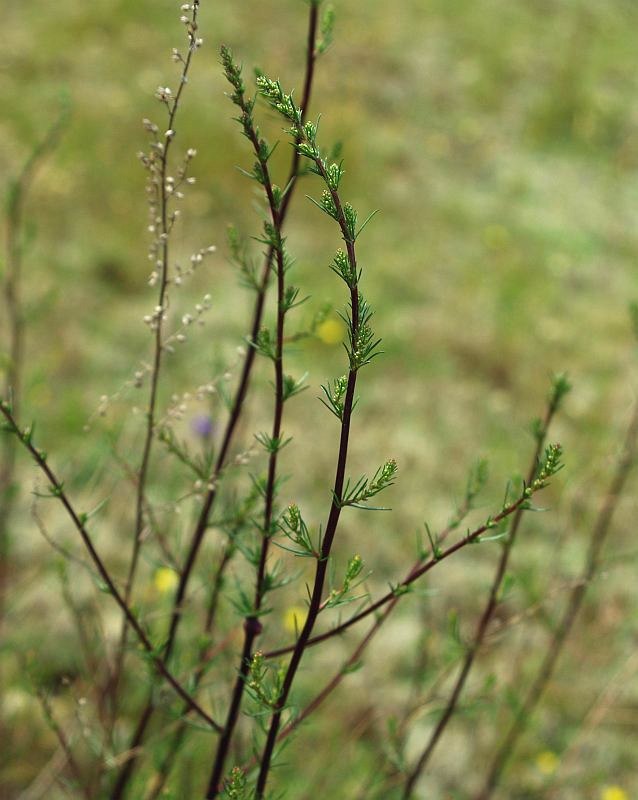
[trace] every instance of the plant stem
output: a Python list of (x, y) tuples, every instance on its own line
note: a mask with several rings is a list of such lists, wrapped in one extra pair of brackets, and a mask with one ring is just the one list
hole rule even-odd
[(516, 713), (511, 725), (492, 759), (483, 788), (476, 796), (476, 800), (488, 800), (497, 788), (520, 739), (554, 672), (556, 664), (581, 608), (587, 590), (599, 568), (601, 551), (608, 536), (615, 511), (632, 467), (636, 460), (636, 443), (638, 436), (638, 405), (636, 405), (624, 439), (623, 448), (591, 534), (586, 560), (580, 579), (571, 590), (566, 608), (552, 637), (542, 663), (522, 705)]
[[(163, 330), (164, 312), (169, 281), (169, 240), (172, 223), (169, 223), (169, 197), (167, 182), (170, 150), (174, 139), (174, 125), (195, 49), (195, 40), (199, 2), (193, 2), (192, 14), (188, 29), (189, 46), (181, 74), (178, 88), (168, 114), (167, 129), (172, 134), (164, 139), (160, 153), (159, 185), (153, 184), (159, 204), (160, 220), (161, 261), (157, 307), (162, 310), (157, 314), (154, 332), (154, 348), (149, 397), (146, 415), (146, 425), (142, 455), (136, 483), (135, 520), (133, 546), (124, 591), (125, 605), (130, 605), (139, 560), (145, 516), (145, 496), (155, 430), (155, 423), (163, 350)], [(124, 615), (113, 676), (110, 688), (113, 720), (117, 713), (117, 696), (127, 642), (128, 620)]]
[[(419, 562), (419, 566), (411, 570), (396, 586), (365, 609), (339, 625), (328, 631), (309, 639), (306, 646), (311, 647), (342, 633), (349, 628), (385, 606), (403, 593), (408, 587), (438, 564), (451, 556), (469, 544), (476, 542), (482, 535), (490, 530), (494, 523), (498, 523), (513, 514), (525, 505), (528, 498), (522, 495), (503, 509), (498, 514), (491, 518), (491, 523), (484, 523), (467, 534), (461, 539), (425, 562)], [(272, 658), (294, 651), (295, 645), (264, 652), (264, 658)]]
[[(277, 744), (286, 738), (319, 707), (340, 684), (349, 672), (357, 663), (376, 634), (385, 622), (405, 593), (395, 592), (389, 595), (382, 612), (377, 618), (371, 628), (359, 643), (343, 665), (305, 708), (287, 725), (282, 729), (277, 738)], [(437, 537), (437, 542), (442, 542), (458, 525), (466, 515), (471, 505), (468, 500), (465, 505), (460, 509), (454, 519)], [(405, 586), (410, 583), (415, 575), (425, 563), (430, 564), (434, 562), (419, 559), (412, 566), (406, 577), (400, 585)], [(245, 773), (255, 766), (258, 760), (254, 757), (241, 767)], [(514, 513), (521, 508), (517, 501), (514, 509), (507, 513)], [(477, 535), (476, 531), (470, 535), (470, 540)], [(482, 526), (480, 531), (485, 533), (486, 527)], [(270, 657), (269, 653), (263, 657)], [(378, 605), (377, 610), (382, 607)]]
[(260, 167), (261, 181), (266, 194), (271, 217), (276, 260), (277, 302), (276, 340), (274, 357), (275, 385), (275, 402), (265, 499), (264, 518), (262, 530), (262, 544), (258, 566), (252, 614), (246, 617), (244, 624), (244, 640), (240, 663), (223, 732), (219, 740), (215, 759), (207, 793), (208, 798), (215, 798), (220, 791), (225, 763), (239, 713), (254, 642), (262, 628), (259, 618), (266, 589), (266, 565), (272, 528), (277, 466), (284, 402), (283, 364), (284, 321), (286, 311), (284, 303), (285, 277), (284, 252), (281, 231), (282, 220), (275, 198), (263, 142), (260, 138), (252, 120), (252, 106), (247, 104), (243, 91), (237, 89), (233, 99), (242, 112), (241, 119), (245, 135), (249, 138)]
[[(356, 665), (372, 640), (395, 608), (402, 596), (400, 594), (393, 597), (375, 621), (373, 625), (356, 647), (343, 665), (305, 708), (279, 732), (277, 743), (286, 738), (315, 711), (316, 711)], [(460, 508), (454, 520), (438, 535), (438, 542), (444, 541), (450, 531), (454, 529), (469, 511), (470, 501), (468, 500), (462, 508)], [(419, 559), (412, 567), (408, 574), (408, 578), (422, 565), (423, 560)], [(253, 758), (248, 764), (243, 766), (242, 770), (247, 771), (255, 765), (257, 758)]]
[[(244, 407), (256, 353), (253, 346), (247, 348), (240, 378), (222, 440), (219, 452), (210, 481), (212, 488), (207, 493), (191, 539), (174, 600), (164, 654), (166, 661), (170, 657), (182, 614), (182, 609), (187, 587), (203, 540), (217, 495), (218, 480), (226, 464), (228, 455), (235, 432)], [(302, 114), (306, 114), (310, 103), (316, 60), (316, 41), (318, 6), (312, 3), (309, 13), (308, 38)], [(252, 315), (252, 322), (249, 341), (255, 342), (261, 327), (267, 287), (274, 255), (274, 248), (270, 246), (265, 256)], [(296, 186), (300, 156), (294, 148), (287, 182), (288, 190), (283, 198), (280, 210), (280, 226), (282, 230)], [(142, 742), (153, 713), (153, 700), (150, 694), (128, 748), (130, 752), (137, 753)], [(136, 761), (136, 754), (125, 763), (118, 776), (110, 800), (118, 800), (122, 798)]]
[[(207, 494), (194, 531), (176, 592), (166, 645), (166, 657), (170, 655), (181, 616), (182, 606), (189, 580), (208, 524), (208, 520), (216, 497), (217, 488), (217, 480), (226, 464), (228, 452), (244, 405), (256, 352), (254, 347), (248, 347), (239, 383), (216, 463), (211, 478), (212, 487)], [(261, 325), (267, 286), (275, 249), (270, 245), (265, 259), (260, 279), (260, 284), (253, 312), (253, 320), (249, 342), (256, 342)], [(290, 188), (283, 199), (280, 214), (280, 227), (282, 228), (292, 196), (298, 170), (299, 155), (295, 153), (288, 181)], [(308, 59), (309, 65), (306, 80), (308, 94), (304, 99), (304, 111), (309, 103), (315, 57)], [(310, 28), (316, 32), (316, 23), (317, 7), (313, 5), (310, 10)]]
[[(403, 800), (408, 800), (412, 797), (416, 784), (426, 767), (437, 745), (453, 715), (477, 654), (482, 645), (490, 623), (498, 604), (502, 585), (524, 511), (522, 507), (515, 512), (492, 583), (488, 600), (483, 611), (472, 642), (467, 651), (460, 671), (446, 706), (417, 762), (408, 774), (403, 791)], [(527, 476), (527, 485), (531, 484), (536, 474), (550, 424), (558, 408), (560, 398), (553, 395), (550, 399), (540, 429), (536, 435), (536, 445)]]
[[(307, 618), (293, 651), (271, 721), (261, 760), (255, 795), (256, 800), (263, 798), (283, 712), (299, 666), (320, 610), (324, 585), (329, 559), (341, 512), (352, 413), (354, 406), (358, 366), (351, 362), (343, 408), (340, 437), (333, 491), (333, 498), (322, 543), (320, 556), (317, 562), (314, 581)], [(336, 211), (336, 216), (347, 251), (347, 255), (351, 276), (358, 276), (358, 269), (354, 241), (350, 233), (339, 193), (334, 189), (329, 189)], [(352, 344), (354, 349), (359, 332), (359, 291), (356, 279), (350, 289)], [(315, 158), (314, 163), (318, 173), (328, 187), (330, 186), (322, 158)], [(215, 796), (208, 794), (207, 800)]]
[[(182, 746), (188, 727), (186, 720), (181, 719), (178, 727), (174, 733), (167, 750), (167, 754), (159, 767), (151, 788), (146, 796), (146, 800), (155, 800), (161, 794), (169, 775), (175, 759)], [(225, 572), (230, 562), (235, 549), (233, 542), (229, 541), (213, 578), (213, 589), (210, 597), (204, 632), (209, 639), (212, 634)], [(200, 664), (192, 679), (193, 693), (197, 691), (207, 670), (207, 665), (210, 660), (210, 645), (206, 644), (200, 650), (198, 659)], [(185, 706), (183, 713), (189, 711)]]
[(37, 465), (48, 479), (51, 491), (51, 496), (56, 498), (61, 502), (79, 534), (106, 588), (127, 618), (129, 624), (136, 634), (139, 640), (159, 674), (169, 683), (174, 690), (214, 731), (221, 732), (221, 726), (207, 713), (200, 706), (182, 686), (169, 670), (164, 660), (159, 656), (136, 616), (125, 602), (123, 595), (117, 588), (108, 570), (95, 548), (83, 521), (71, 503), (62, 485), (47, 462), (45, 454), (33, 445), (30, 434), (19, 427), (8, 405), (0, 400), (0, 412), (5, 418), (8, 424), (8, 431), (14, 434), (31, 454)]

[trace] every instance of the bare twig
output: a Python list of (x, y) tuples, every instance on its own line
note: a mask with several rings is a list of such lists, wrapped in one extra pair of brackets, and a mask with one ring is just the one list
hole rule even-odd
[[(125, 605), (130, 605), (136, 575), (142, 541), (146, 503), (145, 496), (152, 449), (155, 433), (155, 419), (161, 368), (164, 349), (163, 326), (169, 280), (169, 238), (174, 219), (169, 217), (170, 186), (167, 182), (170, 150), (175, 137), (175, 122), (183, 91), (187, 83), (193, 56), (198, 47), (197, 40), (199, 0), (195, 0), (190, 7), (190, 20), (187, 25), (188, 50), (184, 59), (178, 88), (172, 101), (167, 101), (168, 111), (167, 131), (162, 142), (156, 142), (155, 151), (159, 153), (160, 167), (155, 181), (150, 181), (154, 189), (159, 211), (159, 260), (161, 264), (159, 271), (159, 288), (154, 326), (154, 349), (148, 405), (146, 411), (146, 428), (141, 460), (137, 476), (136, 487), (135, 522), (133, 548), (124, 590)], [(114, 719), (117, 707), (117, 693), (126, 646), (128, 619), (124, 616), (113, 679), (110, 687)]]
[(159, 656), (136, 616), (126, 603), (122, 594), (117, 588), (106, 566), (96, 550), (83, 520), (85, 516), (77, 512), (71, 503), (61, 483), (47, 462), (47, 454), (32, 443), (32, 430), (20, 428), (13, 415), (9, 405), (5, 401), (0, 401), (0, 412), (7, 422), (6, 428), (9, 433), (15, 435), (32, 456), (37, 465), (49, 481), (50, 496), (57, 499), (61, 502), (79, 534), (106, 588), (127, 618), (129, 624), (136, 634), (139, 640), (159, 674), (167, 681), (178, 695), (214, 730), (219, 732), (221, 727), (191, 696), (170, 672), (164, 660)]
[[(490, 518), (487, 522), (468, 532), (464, 537), (424, 562), (420, 561), (418, 567), (412, 568), (405, 578), (398, 582), (395, 587), (358, 613), (349, 619), (326, 632), (310, 639), (307, 644), (308, 648), (344, 632), (349, 628), (378, 611), (399, 596), (404, 595), (411, 585), (441, 562), (453, 555), (466, 546), (480, 540), (481, 535), (489, 532), (502, 521), (526, 506), (529, 499), (527, 495), (522, 495), (514, 501), (506, 506), (496, 515)], [(293, 651), (294, 645), (290, 645), (285, 647), (269, 651), (264, 654), (264, 658), (273, 658)]]
[(284, 326), (286, 312), (285, 297), (285, 254), (282, 233), (283, 221), (280, 210), (280, 200), (275, 194), (276, 190), (271, 179), (268, 163), (270, 151), (266, 142), (261, 137), (252, 117), (253, 101), (246, 98), (240, 69), (233, 63), (231, 51), (222, 47), (222, 60), (227, 78), (235, 90), (231, 98), (241, 112), (240, 119), (244, 134), (250, 140), (259, 168), (259, 174), (255, 177), (265, 190), (271, 221), (270, 225), (264, 225), (267, 232), (266, 239), (274, 250), (276, 263), (277, 306), (276, 337), (272, 357), (275, 375), (275, 398), (272, 430), (268, 444), (269, 453), (267, 479), (264, 489), (264, 517), (261, 532), (262, 541), (257, 569), (253, 608), (244, 621), (244, 639), (238, 672), (232, 693), (223, 732), (219, 739), (215, 761), (208, 789), (208, 797), (215, 797), (219, 794), (226, 759), (238, 717), (254, 642), (263, 628), (259, 619), (266, 590), (266, 569), (270, 540), (273, 533), (273, 511), (276, 487), (278, 454), (281, 448), (281, 431), (285, 398), (283, 364)]

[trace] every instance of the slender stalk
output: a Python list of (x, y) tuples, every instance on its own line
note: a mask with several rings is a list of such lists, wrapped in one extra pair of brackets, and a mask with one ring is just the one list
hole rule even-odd
[(0, 412), (5, 418), (7, 432), (14, 434), (29, 452), (49, 482), (50, 495), (61, 502), (79, 534), (106, 588), (124, 614), (157, 671), (171, 686), (174, 690), (214, 731), (221, 732), (221, 727), (191, 696), (169, 670), (164, 660), (159, 656), (136, 616), (125, 602), (123, 595), (117, 588), (106, 566), (96, 550), (83, 520), (86, 516), (76, 512), (63, 487), (48, 463), (46, 453), (33, 445), (31, 430), (21, 430), (6, 402), (0, 400)]
[[(331, 506), (317, 564), (307, 617), (292, 654), (273, 713), (261, 759), (255, 792), (256, 800), (263, 799), (271, 763), (284, 709), (307, 644), (320, 611), (328, 564), (341, 513), (352, 413), (354, 406), (357, 375), (360, 366), (355, 353), (360, 334), (359, 309), (358, 270), (353, 233), (347, 219), (338, 191), (328, 176), (326, 164), (318, 154), (312, 156), (313, 166), (328, 188), (332, 202), (333, 215), (339, 226), (346, 248), (350, 276), (351, 338), (352, 350), (348, 379), (341, 418), (341, 430)], [(297, 134), (304, 135), (304, 128), (298, 125)], [(292, 116), (296, 115), (294, 107), (289, 99)], [(316, 151), (315, 141), (309, 141), (309, 145)], [(208, 792), (207, 800), (216, 796)]]
[[(395, 592), (368, 632), (359, 643), (343, 665), (305, 708), (290, 722), (282, 729), (277, 737), (277, 743), (281, 742), (297, 729), (312, 713), (318, 709), (329, 696), (340, 684), (344, 678), (360, 660), (367, 647), (395, 608), (403, 594)], [(456, 516), (437, 538), (437, 542), (441, 542), (459, 525), (471, 506), (473, 495), (468, 493), (464, 506), (460, 508)], [(543, 427), (544, 432), (542, 438), (537, 435), (537, 446), (533, 463), (534, 469), (530, 471), (530, 479), (527, 483), (531, 484), (537, 469), (543, 442), (555, 409), (546, 415)], [(412, 567), (404, 583), (409, 582), (424, 563), (420, 558)], [(514, 520), (519, 519), (524, 509), (523, 505), (514, 504), (516, 507), (508, 512), (516, 515)], [(242, 768), (245, 772), (256, 765), (256, 756)], [(476, 533), (472, 533), (469, 537), (474, 537)]]
[[(334, 487), (334, 498), (331, 508), (322, 545), (321, 556), (317, 563), (313, 588), (307, 618), (292, 655), (283, 683), (281, 693), (275, 707), (262, 757), (256, 789), (256, 800), (263, 798), (271, 762), (283, 712), (295, 677), (320, 609), (328, 562), (341, 511), (340, 501), (344, 484), (346, 463), (349, 440), (351, 415), (353, 406), (357, 371), (350, 373), (344, 408), (344, 420), (342, 427)], [(215, 795), (208, 794), (207, 800)]]
[[(208, 521), (216, 498), (218, 478), (225, 467), (230, 446), (243, 409), (244, 402), (248, 391), (251, 374), (256, 352), (252, 346), (247, 349), (240, 379), (211, 479), (212, 488), (208, 491), (194, 531), (176, 592), (166, 645), (166, 658), (170, 655), (181, 617), (183, 602), (188, 584), (208, 525)], [(276, 249), (269, 245), (262, 269), (259, 286), (253, 312), (250, 343), (256, 342), (261, 327), (267, 286)], [(306, 70), (305, 85), (307, 94), (303, 97), (302, 115), (306, 113), (310, 100), (316, 56), (315, 47), (318, 7), (312, 3), (309, 18), (308, 52), (306, 58)], [(287, 184), (289, 188), (283, 199), (279, 214), (281, 230), (292, 198), (298, 172), (299, 156), (295, 151)]]
[[(471, 509), (476, 496), (482, 483), (482, 479), (477, 479), (475, 486), (472, 480), (468, 481), (464, 502), (457, 510), (447, 525), (438, 535), (436, 541), (440, 545), (448, 538), (451, 532), (458, 528)], [(399, 584), (398, 589), (408, 586), (416, 572), (426, 563), (425, 557), (420, 557), (412, 566), (401, 583)], [(292, 651), (294, 645), (289, 647), (271, 651), (264, 654), (264, 658), (272, 658)], [(403, 593), (395, 590), (387, 601), (393, 610)], [(363, 617), (357, 616), (350, 621), (346, 622), (344, 629), (340, 626), (334, 629), (334, 634), (341, 633), (351, 624), (360, 621)], [(319, 637), (309, 639), (308, 647), (323, 640)], [(387, 618), (384, 612), (383, 620)]]
[[(295, 731), (311, 714), (315, 712), (341, 683), (360, 660), (364, 652), (392, 611), (400, 598), (396, 597), (394, 601), (387, 606), (341, 667), (299, 714), (281, 729), (277, 737), (277, 744), (283, 741)], [(250, 761), (242, 766), (242, 771), (246, 772), (253, 768), (258, 762), (256, 754)]]
[[(426, 767), (438, 743), (457, 708), (458, 702), (478, 652), (482, 645), (489, 626), (499, 602), (500, 592), (525, 508), (519, 508), (513, 517), (508, 536), (503, 546), (501, 556), (492, 583), (488, 599), (481, 616), (472, 642), (468, 649), (456, 681), (445, 708), (417, 762), (407, 776), (403, 790), (403, 800), (409, 800), (413, 795), (416, 784)], [(557, 410), (562, 397), (567, 390), (566, 384), (556, 382), (541, 424), (536, 432), (536, 446), (528, 472), (526, 484), (530, 485), (536, 476), (550, 424)]]
[[(402, 594), (397, 594), (385, 607), (368, 632), (362, 639), (345, 662), (333, 676), (302, 711), (281, 730), (277, 739), (277, 743), (281, 742), (297, 729), (313, 712), (317, 710), (357, 664), (370, 643), (393, 611), (401, 598)], [(464, 504), (458, 511), (454, 518), (438, 536), (438, 542), (443, 541), (449, 534), (459, 524), (469, 511), (474, 496), (468, 493)], [(242, 767), (244, 773), (256, 765), (256, 756), (251, 761)], [(419, 559), (411, 568), (408, 577), (422, 565), (423, 560)]]
[(276, 264), (277, 302), (276, 339), (273, 359), (275, 376), (275, 402), (269, 455), (267, 480), (264, 492), (265, 499), (261, 549), (257, 571), (253, 609), (244, 621), (244, 640), (241, 659), (222, 735), (219, 740), (207, 796), (215, 797), (219, 794), (226, 759), (238, 717), (254, 643), (262, 629), (259, 618), (266, 589), (266, 566), (270, 541), (273, 531), (273, 508), (275, 497), (277, 470), (277, 459), (281, 444), (281, 430), (284, 402), (283, 347), (284, 343), (285, 297), (285, 266), (281, 226), (282, 220), (268, 165), (269, 152), (267, 144), (261, 139), (252, 117), (254, 102), (246, 100), (240, 70), (232, 63), (232, 56), (226, 48), (222, 48), (222, 59), (228, 79), (235, 89), (232, 99), (241, 111), (240, 119), (244, 134), (251, 142), (259, 167), (257, 179), (265, 191), (271, 218), (272, 229), (269, 237), (275, 250)]
[[(405, 592), (413, 583), (440, 563), (468, 545), (477, 542), (483, 534), (487, 533), (496, 525), (519, 510), (525, 508), (529, 498), (524, 494), (517, 499), (503, 508), (498, 514), (492, 517), (485, 523), (467, 533), (464, 537), (424, 562), (419, 562), (419, 566), (411, 569), (405, 578), (398, 583), (395, 587), (366, 608), (343, 623), (324, 633), (309, 639), (307, 647), (313, 646), (341, 634), (351, 627), (379, 610)], [(264, 658), (273, 658), (294, 651), (295, 645), (264, 652)]]
[[(383, 625), (405, 593), (398, 591), (392, 595), (368, 632), (359, 643), (345, 662), (335, 674), (302, 711), (281, 730), (277, 738), (277, 743), (281, 742), (297, 729), (310, 715), (320, 707), (327, 698), (339, 685), (361, 658), (367, 647)], [(443, 541), (458, 525), (467, 513), (470, 507), (471, 499), (461, 508), (456, 516), (437, 537), (438, 542)], [(401, 585), (405, 585), (425, 562), (420, 558), (412, 567)], [(241, 766), (242, 771), (247, 772), (257, 764), (257, 756)], [(480, 533), (472, 532), (469, 536), (472, 540), (476, 541), (476, 536), (489, 530), (489, 526), (481, 526)], [(513, 508), (507, 510), (507, 515), (516, 513), (521, 507), (517, 502)]]
[[(162, 358), (164, 350), (163, 326), (169, 281), (169, 240), (174, 219), (169, 217), (170, 193), (167, 181), (171, 146), (175, 137), (175, 122), (182, 95), (187, 82), (193, 55), (197, 48), (196, 41), (199, 0), (192, 3), (191, 17), (187, 27), (188, 48), (174, 100), (168, 103), (167, 135), (155, 150), (159, 152), (160, 168), (152, 183), (158, 204), (160, 221), (159, 240), (160, 248), (159, 286), (154, 327), (154, 350), (151, 370), (149, 398), (146, 413), (146, 425), (142, 455), (136, 482), (135, 520), (133, 546), (124, 591), (125, 605), (130, 605), (139, 560), (145, 516), (145, 496), (152, 450), (155, 434), (155, 425)], [(117, 712), (117, 695), (127, 642), (128, 620), (124, 615), (113, 678), (110, 686), (113, 718)]]
[[(167, 753), (158, 770), (145, 800), (155, 800), (161, 794), (169, 775), (176, 757), (182, 747), (188, 727), (186, 720), (181, 718), (179, 724), (172, 737), (167, 749)], [(213, 589), (211, 593), (204, 630), (206, 636), (209, 640), (213, 631), (224, 575), (235, 550), (234, 544), (229, 541), (213, 578)], [(197, 691), (206, 672), (208, 664), (212, 657), (210, 645), (206, 644), (199, 650), (199, 666), (192, 679), (193, 693)], [(183, 715), (189, 710), (184, 706)]]
[[(210, 481), (211, 488), (207, 493), (192, 536), (176, 590), (164, 653), (166, 661), (170, 658), (181, 618), (184, 599), (193, 569), (203, 540), (217, 495), (218, 480), (226, 465), (230, 449), (244, 406), (249, 387), (256, 351), (254, 347), (247, 347), (241, 374)], [(304, 119), (310, 104), (315, 72), (315, 65), (318, 54), (316, 49), (318, 10), (318, 4), (313, 2), (310, 6), (303, 96), (301, 101), (302, 115)], [(249, 342), (256, 342), (262, 323), (265, 300), (274, 254), (274, 247), (269, 246), (264, 259), (253, 309)], [(300, 155), (294, 147), (291, 166), (286, 185), (288, 189), (283, 198), (280, 209), (280, 229), (283, 227), (297, 183)], [(150, 694), (128, 748), (130, 752), (137, 754), (152, 716), (153, 699)], [(137, 760), (135, 755), (125, 763), (118, 776), (110, 800), (118, 800), (122, 797)]]
[(534, 711), (538, 704), (553, 674), (558, 660), (580, 610), (587, 590), (599, 568), (601, 552), (609, 533), (613, 516), (632, 467), (636, 460), (636, 444), (638, 436), (638, 407), (637, 403), (627, 430), (622, 451), (592, 531), (585, 563), (580, 579), (571, 590), (565, 610), (553, 635), (539, 669), (522, 705), (518, 711), (491, 761), (483, 788), (476, 796), (476, 800), (488, 800), (497, 788)]

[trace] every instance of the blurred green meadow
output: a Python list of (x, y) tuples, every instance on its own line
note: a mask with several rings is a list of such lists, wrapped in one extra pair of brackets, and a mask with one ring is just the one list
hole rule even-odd
[[(399, 464), (399, 480), (383, 499), (393, 513), (347, 514), (336, 550), (337, 564), (360, 552), (370, 573), (366, 586), (376, 597), (415, 560), (415, 531), (443, 527), (462, 498), (468, 471), (480, 457), (489, 459), (490, 477), (474, 521), (499, 508), (507, 479), (525, 473), (533, 448), (529, 422), (542, 414), (552, 373), (566, 371), (574, 387), (549, 437), (564, 445), (566, 468), (539, 499), (548, 512), (527, 516), (512, 562), (512, 584), (453, 721), (419, 790), (422, 798), (469, 798), (536, 665), (584, 559), (587, 541), (635, 401), (638, 361), (626, 307), (638, 297), (638, 107), (637, 4), (628, 0), (535, 0), (528, 2), (449, 0), (336, 0), (335, 42), (318, 64), (311, 116), (319, 116), (323, 143), (343, 142), (344, 193), (362, 215), (379, 210), (358, 243), (364, 288), (385, 353), (363, 371), (348, 472), (356, 474), (393, 456)], [(131, 458), (141, 434), (145, 392), (129, 386), (134, 371), (151, 357), (151, 338), (141, 318), (156, 305), (149, 277), (145, 175), (135, 154), (147, 146), (141, 118), (161, 119), (155, 89), (177, 80), (170, 48), (181, 45), (178, 3), (171, 0), (34, 2), (5, 7), (0, 58), (0, 174), (5, 187), (65, 104), (72, 110), (62, 138), (37, 175), (28, 199), (24, 283), (27, 330), (23, 417), (37, 420), (39, 438), (75, 496), (91, 504), (110, 498), (94, 529), (118, 576), (124, 575), (133, 488), (122, 481), (118, 458)], [(178, 317), (209, 292), (213, 301), (204, 323), (166, 362), (161, 408), (212, 379), (233, 386), (253, 301), (228, 261), (227, 225), (251, 238), (259, 229), (261, 198), (234, 165), (250, 168), (253, 158), (235, 122), (217, 57), (224, 42), (243, 64), (248, 84), (255, 65), (301, 94), (307, 4), (299, 0), (223, 3), (202, 0), (203, 49), (196, 59), (177, 128), (176, 148), (197, 148), (193, 175), (173, 242), (177, 261), (212, 243), (219, 249), (171, 301)], [(467, 548), (435, 571), (400, 607), (365, 656), (363, 669), (350, 676), (285, 751), (273, 784), (292, 798), (374, 798), (382, 777), (393, 773), (388, 721), (407, 712), (411, 722), (404, 755), (413, 762), (444, 701), (462, 652), (449, 623), (458, 616), (461, 640), (470, 641), (489, 589), (499, 545)], [(507, 776), (500, 797), (620, 800), (638, 796), (635, 749), (638, 728), (636, 482), (634, 475), (618, 508), (601, 572), (591, 586), (583, 613)], [(49, 688), (84, 754), (94, 747), (91, 709), (79, 704), (91, 673), (78, 654), (76, 626), (61, 594), (66, 584), (82, 610), (94, 607), (96, 592), (80, 568), (63, 562), (42, 537), (31, 515), (36, 470), (20, 455), (20, 497), (12, 526), (11, 590), (1, 647), (3, 689), (0, 797), (34, 799), (33, 787), (55, 752), (57, 744), (34, 696), (34, 682)], [(330, 498), (337, 427), (317, 399), (320, 383), (344, 372), (345, 356), (331, 326), (290, 346), (291, 371), (309, 374), (310, 389), (292, 402), (284, 428), (295, 439), (282, 454), (285, 498), (295, 499), (320, 522)], [(295, 281), (310, 298), (291, 323), (306, 328), (319, 313), (336, 322), (345, 295), (328, 265), (339, 242), (333, 225), (303, 196), (320, 192), (316, 180), (306, 176), (292, 207), (287, 230)], [(259, 362), (236, 450), (251, 450), (250, 470), (264, 468), (252, 434), (268, 427), (271, 415), (270, 366)], [(213, 741), (194, 730), (168, 797), (201, 797)], [(297, 691), (299, 701), (312, 698), (314, 674), (344, 659), (358, 638), (350, 634), (307, 656)], [(286, 612), (305, 601), (304, 579), (286, 588), (271, 614), (272, 642), (290, 639)], [(60, 508), (39, 500), (36, 509), (51, 537), (82, 555)], [(273, 159), (282, 183), (291, 151), (279, 121), (262, 105), (261, 120), (269, 139), (283, 139)], [(156, 558), (145, 560), (138, 603), (163, 607)], [(153, 499), (169, 504), (180, 477), (177, 468), (154, 474)], [(182, 434), (190, 437), (189, 418), (206, 411), (221, 425), (224, 408), (195, 401), (189, 403)], [(201, 593), (221, 545), (212, 532), (196, 589)], [(242, 623), (226, 602), (219, 635), (232, 636)], [(105, 635), (118, 631), (119, 613), (103, 600)], [(131, 797), (141, 797), (154, 769), (149, 758)], [(169, 534), (179, 541), (189, 522), (175, 512)], [(131, 726), (144, 692), (132, 685), (129, 689)], [(235, 652), (225, 654), (227, 674), (234, 675)], [(105, 416), (96, 413), (103, 395), (110, 398)], [(47, 798), (72, 796), (58, 786)]]

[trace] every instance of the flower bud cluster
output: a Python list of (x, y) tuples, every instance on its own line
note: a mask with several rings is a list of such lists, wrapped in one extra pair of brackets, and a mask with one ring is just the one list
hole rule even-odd
[(143, 317), (143, 322), (148, 326), (151, 331), (156, 331), (158, 328), (161, 322), (165, 320), (167, 315), (167, 310), (165, 306), (157, 305), (153, 310), (152, 314), (148, 314)]
[(142, 368), (137, 369), (134, 373), (132, 384), (135, 388), (141, 388), (143, 384), (144, 377), (152, 371), (149, 365), (144, 364)]
[(193, 489), (196, 494), (202, 494), (206, 492), (211, 492), (216, 490), (217, 486), (217, 481), (205, 481), (201, 479), (197, 479), (193, 485)]
[(189, 47), (191, 51), (200, 48), (203, 44), (203, 39), (197, 36), (198, 27), (197, 18), (197, 14), (199, 6), (198, 0), (193, 1), (195, 2), (182, 4), (180, 10), (182, 12), (180, 16), (180, 22), (186, 26)]
[[(168, 337), (164, 342), (162, 346), (166, 352), (173, 353), (175, 343), (181, 344), (187, 342), (187, 337), (185, 330), (193, 324), (204, 325), (203, 315), (210, 310), (212, 303), (212, 298), (210, 294), (205, 294), (201, 302), (195, 305), (192, 312), (188, 312), (183, 315), (181, 319), (181, 326)], [(148, 324), (152, 326), (153, 322), (152, 318)], [(147, 323), (147, 316), (143, 319)], [(164, 314), (161, 319), (166, 319)]]
[(252, 447), (248, 449), (237, 454), (233, 460), (234, 466), (244, 466), (250, 463), (250, 461), (254, 454), (254, 448)]
[(165, 426), (171, 422), (180, 421), (182, 420), (193, 402), (201, 403), (216, 394), (217, 390), (213, 381), (201, 385), (193, 392), (187, 391), (181, 394), (175, 393), (171, 396), (171, 401), (161, 425)]
[(155, 93), (155, 96), (159, 101), (168, 105), (173, 99), (173, 94), (171, 89), (167, 86), (158, 86)]
[(209, 256), (216, 252), (217, 249), (215, 245), (211, 245), (201, 249), (191, 255), (189, 266), (185, 268), (176, 263), (174, 267), (174, 276), (171, 282), (177, 287), (181, 286), (184, 280), (192, 275), (200, 264)]

